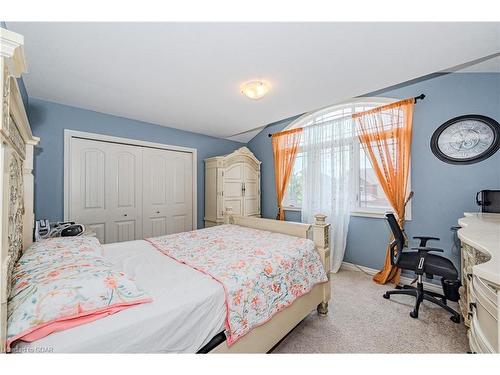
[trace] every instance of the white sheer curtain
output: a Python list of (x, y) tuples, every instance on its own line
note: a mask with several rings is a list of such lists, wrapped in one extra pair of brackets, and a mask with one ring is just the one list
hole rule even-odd
[(350, 115), (341, 118), (303, 127), (301, 151), (303, 166), (302, 184), (303, 188), (302, 221), (306, 223), (314, 222), (314, 214), (321, 213), (327, 215), (327, 220), (331, 225), (330, 239), (332, 271), (337, 272), (341, 265), (344, 256), (354, 189), (354, 177), (352, 171), (354, 151), (354, 124)]

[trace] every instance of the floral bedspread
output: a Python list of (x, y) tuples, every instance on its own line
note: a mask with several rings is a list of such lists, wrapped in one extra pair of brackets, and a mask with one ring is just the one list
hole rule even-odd
[(135, 305), (152, 300), (141, 290), (124, 273), (113, 270), (101, 255), (101, 245), (97, 239), (90, 237), (67, 237), (42, 240), (35, 243), (26, 250), (15, 266), (12, 281), (13, 285), (8, 303), (8, 316), (7, 347), (15, 340), (34, 341), (54, 332), (66, 329), (98, 319)]
[(327, 282), (327, 277), (319, 256), (311, 240), (234, 225), (223, 225), (199, 230), (147, 239), (153, 246), (166, 255), (201, 272), (210, 275), (224, 287), (227, 312), (225, 325), (228, 345), (233, 344), (252, 329), (266, 322), (275, 314), (292, 303), (295, 299), (308, 292), (318, 283)]

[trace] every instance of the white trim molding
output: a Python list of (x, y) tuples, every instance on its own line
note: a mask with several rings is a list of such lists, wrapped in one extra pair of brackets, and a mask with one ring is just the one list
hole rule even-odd
[(6, 29), (0, 28), (0, 57), (4, 58), (10, 72), (14, 77), (18, 78), (27, 70), (23, 46), (24, 44), (24, 37), (21, 35)]
[(299, 117), (293, 121), (287, 126), (282, 130), (284, 131), (303, 126), (303, 124), (317, 117), (333, 111), (352, 106), (352, 103), (355, 103), (360, 106), (364, 104), (371, 104), (376, 103), (382, 105), (389, 104), (395, 102), (400, 99), (393, 98), (381, 97), (360, 97), (356, 98), (353, 98), (331, 105), (326, 106), (322, 108), (308, 112)]
[[(341, 268), (341, 269), (346, 270), (352, 271), (363, 272), (371, 276), (375, 275), (379, 270), (347, 262), (343, 262)], [(441, 286), (436, 284), (424, 281), (424, 289), (437, 293), (442, 294), (443, 292)], [(400, 279), (400, 284), (405, 285), (410, 285), (413, 280), (411, 277), (401, 276)]]
[(69, 175), (71, 148), (71, 138), (77, 138), (115, 143), (152, 148), (175, 151), (190, 153), (192, 154), (193, 186), (192, 190), (193, 210), (192, 224), (194, 229), (198, 229), (197, 204), (197, 149), (179, 146), (170, 145), (158, 143), (118, 137), (66, 129), (64, 131), (64, 219), (65, 221), (69, 220), (69, 209), (70, 205), (69, 198)]

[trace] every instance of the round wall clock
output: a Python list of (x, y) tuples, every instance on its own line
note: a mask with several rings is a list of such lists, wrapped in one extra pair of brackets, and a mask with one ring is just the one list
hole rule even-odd
[(500, 147), (500, 124), (492, 118), (480, 115), (465, 115), (451, 119), (440, 126), (434, 133), (431, 139), (431, 149), (436, 157), (445, 162), (453, 164), (472, 164), (486, 159), (494, 154)]

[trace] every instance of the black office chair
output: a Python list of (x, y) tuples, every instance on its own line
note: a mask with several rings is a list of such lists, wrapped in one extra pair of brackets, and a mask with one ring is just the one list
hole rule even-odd
[[(457, 301), (458, 299), (458, 288), (460, 284), (458, 280), (458, 271), (450, 260), (439, 255), (429, 254), (431, 252), (444, 252), (441, 248), (427, 247), (428, 240), (439, 240), (439, 238), (423, 236), (413, 237), (420, 240), (420, 246), (411, 248), (417, 251), (402, 251), (405, 247), (405, 236), (395, 217), (391, 212), (385, 215), (395, 239), (390, 245), (391, 253), (391, 263), (401, 269), (414, 271), (418, 277), (413, 281), (417, 281), (417, 288), (406, 285), (397, 288), (397, 290), (388, 291), (382, 296), (387, 300), (392, 295), (400, 294), (413, 296), (417, 299), (414, 309), (409, 315), (413, 318), (418, 318), (419, 307), (424, 299), (443, 308), (452, 314), (450, 319), (456, 323), (460, 323), (460, 317), (459, 313), (447, 305), (447, 299)], [(434, 275), (442, 277), (443, 289), (450, 280), (455, 289), (447, 296), (423, 290), (423, 278), (424, 272), (428, 278), (433, 278)]]

